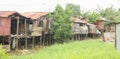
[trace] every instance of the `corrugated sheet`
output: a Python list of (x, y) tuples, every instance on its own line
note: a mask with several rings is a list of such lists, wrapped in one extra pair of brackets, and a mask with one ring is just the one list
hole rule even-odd
[(39, 17), (49, 14), (46, 12), (28, 12), (26, 13), (21, 13), (22, 15), (28, 18), (36, 19), (41, 18)]
[(90, 26), (91, 25), (97, 26), (96, 25), (89, 23), (86, 24)]
[(18, 12), (14, 11), (0, 11), (0, 17), (8, 17), (13, 14)]
[(86, 20), (82, 20), (78, 18), (75, 18), (74, 22), (83, 23), (87, 23), (87, 21)]

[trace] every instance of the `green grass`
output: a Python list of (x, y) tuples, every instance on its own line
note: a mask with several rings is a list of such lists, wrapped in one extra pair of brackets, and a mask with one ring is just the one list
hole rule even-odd
[(120, 59), (120, 52), (118, 52), (115, 50), (114, 43), (105, 43), (101, 41), (103, 40), (83, 40), (85, 41), (80, 41), (69, 43), (60, 44), (56, 44), (46, 48), (35, 53), (27, 54), (28, 55), (14, 56), (16, 55), (11, 56), (11, 59)]

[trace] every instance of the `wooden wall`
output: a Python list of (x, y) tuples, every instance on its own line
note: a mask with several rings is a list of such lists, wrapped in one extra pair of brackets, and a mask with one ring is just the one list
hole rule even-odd
[(11, 33), (11, 28), (10, 30), (11, 26), (11, 22), (10, 18), (5, 18), (1, 17), (0, 20), (0, 36), (4, 36), (12, 34)]

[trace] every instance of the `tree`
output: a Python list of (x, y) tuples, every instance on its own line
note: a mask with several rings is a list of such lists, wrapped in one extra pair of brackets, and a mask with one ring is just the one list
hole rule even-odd
[(88, 12), (81, 12), (81, 16), (84, 17), (86, 17), (88, 22), (93, 23), (97, 20), (99, 20), (101, 16), (99, 16), (101, 15), (96, 12), (86, 11)]
[(109, 22), (106, 23), (112, 23), (120, 20), (118, 19), (120, 16), (119, 11), (118, 11), (112, 7), (109, 7), (105, 9), (99, 7), (99, 10), (98, 11), (102, 17), (107, 19)]
[(100, 19), (100, 14), (99, 14), (96, 12), (89, 12), (87, 16), (86, 16), (89, 22), (92, 23), (93, 23)]
[(105, 26), (105, 30), (108, 31), (110, 31), (112, 29), (110, 28), (116, 25), (113, 23), (117, 23), (120, 22), (120, 10), (117, 10), (113, 8), (113, 6), (109, 7), (104, 9), (99, 7), (99, 10), (98, 11), (102, 17), (107, 19), (105, 23), (104, 21)]
[(54, 34), (54, 39), (62, 39), (66, 38), (71, 37), (72, 33), (72, 29), (71, 31), (72, 27), (71, 25), (72, 21), (70, 21), (70, 17), (72, 16), (72, 10), (68, 7), (65, 8), (65, 10), (59, 5), (57, 5), (57, 6), (53, 12), (50, 16), (53, 17), (54, 23), (53, 21), (52, 31)]
[(120, 22), (120, 8), (116, 13), (115, 22)]
[(80, 7), (81, 6), (77, 5), (71, 3), (67, 3), (66, 6), (67, 8), (71, 9), (72, 13), (73, 12), (72, 16), (75, 17), (80, 17), (80, 11), (81, 13)]

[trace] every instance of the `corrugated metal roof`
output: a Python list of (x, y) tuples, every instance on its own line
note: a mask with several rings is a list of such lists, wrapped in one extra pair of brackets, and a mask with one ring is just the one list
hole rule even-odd
[(83, 23), (87, 23), (87, 21), (86, 20), (82, 20), (78, 18), (77, 19), (76, 17), (74, 22)]
[(13, 14), (18, 12), (14, 11), (0, 11), (0, 17), (8, 17)]
[(40, 18), (40, 17), (48, 14), (48, 12), (28, 12), (26, 13), (21, 13), (22, 15), (28, 18), (36, 19)]
[(96, 26), (96, 25), (89, 23), (86, 24), (88, 25), (92, 25)]

